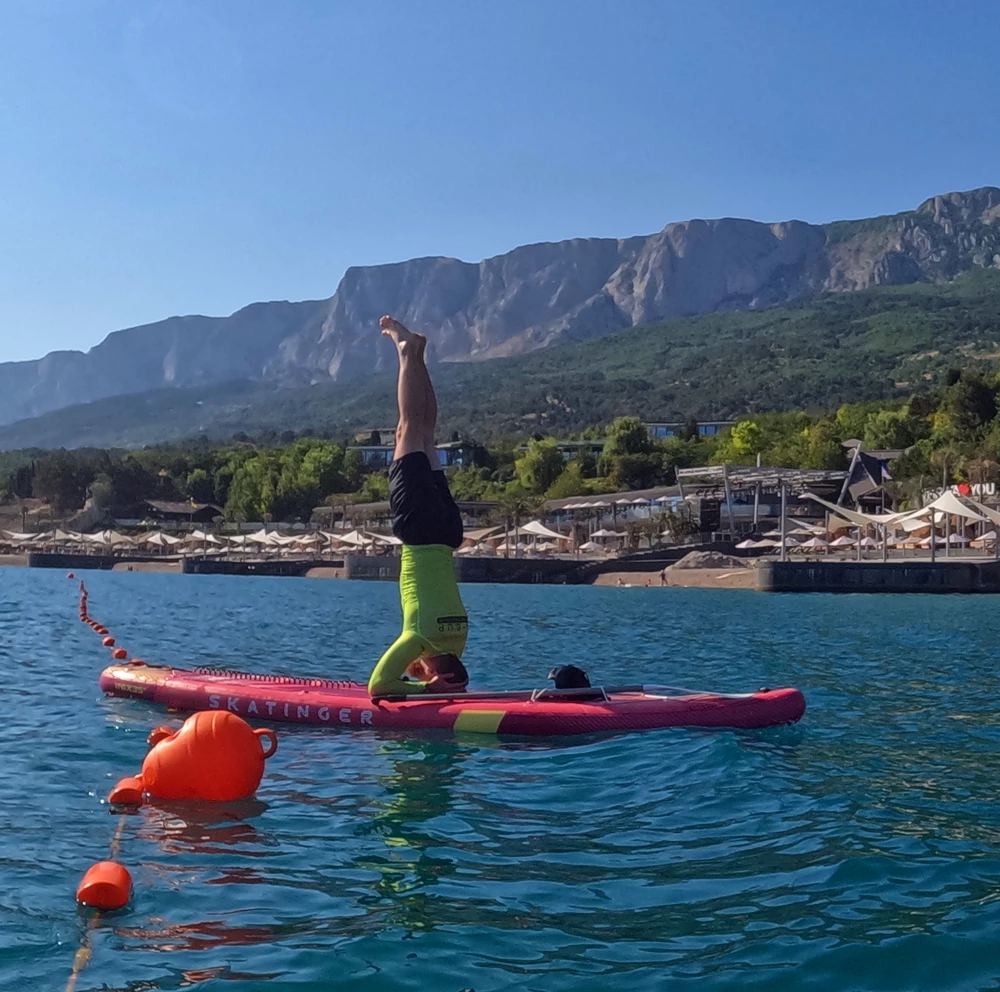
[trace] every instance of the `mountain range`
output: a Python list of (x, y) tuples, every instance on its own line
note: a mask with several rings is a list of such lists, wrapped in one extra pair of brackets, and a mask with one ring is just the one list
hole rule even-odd
[[(875, 287), (850, 293), (827, 293), (768, 308), (675, 318), (584, 341), (561, 341), (531, 353), (482, 361), (443, 363), (435, 369), (435, 386), (441, 403), (440, 437), (458, 431), (484, 442), (538, 433), (563, 435), (631, 413), (646, 420), (729, 419), (739, 414), (794, 409), (829, 411), (846, 402), (902, 398), (947, 382), (952, 369), (972, 366), (995, 372), (1000, 360), (1000, 269), (972, 269), (947, 282)], [(393, 424), (396, 410), (394, 372), (383, 372), (363, 379), (296, 387), (244, 380), (206, 386), (163, 388), (73, 406), (0, 427), (0, 450), (69, 447), (132, 447), (204, 436), (223, 441), (242, 432), (269, 443), (288, 430), (341, 438), (359, 430)]]
[(174, 389), (253, 391), (255, 383), (268, 389), (337, 384), (347, 400), (359, 387), (355, 381), (393, 368), (391, 345), (376, 333), (378, 317), (387, 311), (428, 336), (433, 361), (456, 363), (523, 355), (554, 344), (601, 338), (634, 327), (692, 315), (761, 309), (817, 296), (920, 283), (945, 283), (972, 269), (1000, 269), (1000, 188), (988, 187), (929, 198), (912, 212), (819, 225), (793, 221), (770, 224), (738, 219), (694, 220), (669, 224), (657, 234), (620, 239), (581, 239), (525, 246), (475, 264), (439, 257), (348, 269), (332, 297), (321, 301), (253, 303), (228, 317), (184, 316), (114, 332), (87, 352), (57, 351), (35, 361), (0, 364), (0, 425), (74, 406), (121, 396)]

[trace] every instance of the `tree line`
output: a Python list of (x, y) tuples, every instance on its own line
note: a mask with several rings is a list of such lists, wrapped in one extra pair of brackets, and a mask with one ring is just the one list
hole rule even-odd
[[(896, 400), (846, 404), (830, 413), (788, 412), (745, 416), (716, 436), (703, 436), (691, 421), (674, 437), (654, 439), (639, 417), (619, 417), (607, 426), (589, 428), (574, 439), (594, 442), (565, 457), (556, 438), (539, 435), (484, 446), (468, 445), (468, 463), (450, 471), (450, 483), (457, 499), (496, 502), (511, 520), (535, 512), (544, 500), (647, 488), (675, 483), (677, 468), (711, 464), (755, 464), (816, 469), (846, 468), (845, 440), (859, 439), (867, 450), (896, 449), (905, 452), (891, 467), (897, 497), (911, 500), (930, 483), (988, 482), (1000, 479), (1000, 378), (974, 370), (949, 370), (940, 389)], [(143, 502), (151, 499), (216, 503), (226, 520), (309, 520), (316, 506), (375, 502), (387, 499), (387, 476), (366, 466), (361, 453), (342, 441), (290, 435), (262, 438), (239, 437), (221, 447), (203, 439), (183, 445), (156, 446), (139, 450), (95, 449), (0, 453), (0, 499), (8, 502), (35, 496), (63, 514), (82, 508), (86, 502), (115, 515), (143, 515)]]

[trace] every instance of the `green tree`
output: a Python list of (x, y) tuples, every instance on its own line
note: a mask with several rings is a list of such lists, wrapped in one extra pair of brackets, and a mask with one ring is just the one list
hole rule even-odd
[(389, 498), (388, 477), (382, 473), (371, 473), (365, 476), (361, 486), (357, 493), (357, 502), (364, 503), (384, 502)]
[(906, 448), (916, 442), (922, 433), (926, 433), (926, 423), (911, 416), (907, 409), (899, 410), (883, 410), (870, 415), (867, 421), (863, 437), (865, 447), (871, 449), (883, 449)]
[(648, 454), (626, 454), (603, 460), (607, 463), (607, 477), (615, 491), (621, 491), (650, 488), (662, 482), (664, 464), (662, 455), (650, 453)]
[(603, 453), (605, 459), (625, 455), (648, 455), (654, 451), (654, 443), (644, 422), (639, 417), (630, 416), (616, 418), (608, 428)]
[(588, 489), (579, 461), (571, 461), (549, 488), (545, 496), (550, 499), (565, 499), (587, 493)]
[(21, 465), (9, 475), (6, 487), (10, 494), (19, 499), (26, 499), (32, 496), (36, 468), (35, 462), (25, 465)]
[(739, 422), (725, 432), (719, 442), (715, 455), (716, 460), (721, 464), (736, 464), (753, 463), (757, 455), (764, 451), (766, 444), (763, 428), (756, 421), (747, 419)]
[(343, 473), (346, 483), (345, 489), (352, 490), (359, 488), (365, 473), (365, 466), (362, 454), (357, 449), (351, 448), (346, 451), (343, 461)]
[[(499, 496), (497, 502), (498, 510), (506, 526), (513, 528), (514, 534), (525, 520), (539, 513), (544, 502), (540, 496), (526, 489), (518, 483), (514, 482), (509, 484)], [(509, 557), (509, 548), (506, 556)]]
[(200, 503), (210, 503), (214, 497), (214, 487), (212, 478), (205, 469), (200, 467), (192, 470), (188, 475), (184, 486), (185, 494), (191, 499)]
[(81, 508), (85, 502), (87, 489), (94, 477), (93, 469), (78, 454), (64, 451), (49, 453), (37, 463), (33, 486), (33, 494), (51, 504), (57, 511), (62, 512)]
[(951, 413), (955, 427), (960, 436), (970, 437), (987, 423), (995, 418), (997, 413), (996, 386), (986, 382), (981, 374), (967, 369), (957, 381), (947, 389), (942, 407), (947, 412)]
[(536, 440), (532, 439), (529, 443), (525, 454), (515, 462), (515, 470), (522, 487), (534, 493), (542, 493), (551, 487), (564, 470), (564, 459), (554, 439)]

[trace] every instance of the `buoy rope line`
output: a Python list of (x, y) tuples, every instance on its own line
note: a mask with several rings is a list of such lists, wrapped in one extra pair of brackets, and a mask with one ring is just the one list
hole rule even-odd
[[(74, 992), (80, 975), (91, 959), (93, 933), (101, 919), (101, 910), (121, 908), (131, 896), (131, 878), (119, 859), (128, 812), (121, 812), (109, 844), (110, 860), (92, 865), (83, 878), (77, 890), (77, 901), (93, 909), (74, 957), (64, 992)], [(90, 617), (87, 610), (88, 594), (85, 584), (81, 581), (79, 585), (79, 619), (102, 637), (102, 644), (110, 650), (117, 661), (128, 657), (127, 651), (117, 646), (108, 629)], [(68, 579), (75, 579), (73, 573), (68, 573)]]
[[(264, 771), (264, 762), (275, 753), (278, 738), (272, 729), (255, 729), (237, 715), (224, 711), (204, 711), (194, 713), (176, 733), (168, 727), (154, 727), (146, 741), (151, 745), (139, 775), (122, 778), (107, 796), (111, 812), (118, 812), (118, 821), (110, 842), (110, 859), (91, 864), (76, 890), (77, 903), (93, 910), (76, 952), (65, 989), (74, 992), (78, 977), (92, 956), (92, 935), (105, 911), (121, 910), (131, 900), (132, 877), (119, 860), (127, 815), (142, 804), (145, 792), (167, 799), (195, 798), (210, 801), (228, 801), (250, 797), (256, 791)], [(115, 639), (106, 627), (89, 616), (87, 586), (79, 584), (79, 619), (93, 629), (116, 661), (126, 662), (130, 654)], [(127, 665), (145, 665), (141, 659), (132, 658)]]
[[(74, 956), (71, 970), (64, 988), (64, 992), (74, 992), (79, 976), (89, 962), (92, 955), (92, 936), (100, 920), (101, 911), (95, 908), (91, 913), (79, 946)], [(118, 819), (118, 823), (110, 841), (109, 847), (111, 860), (117, 862), (121, 848), (121, 842), (126, 822), (127, 814), (121, 813)]]

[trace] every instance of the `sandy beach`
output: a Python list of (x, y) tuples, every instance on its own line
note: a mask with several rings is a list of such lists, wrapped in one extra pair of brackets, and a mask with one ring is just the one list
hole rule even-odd
[(751, 568), (739, 569), (683, 569), (667, 573), (667, 587), (662, 587), (659, 573), (630, 572), (609, 572), (597, 576), (593, 584), (603, 586), (617, 586), (620, 578), (625, 587), (645, 587), (648, 579), (650, 587), (657, 588), (681, 587), (751, 589), (755, 588), (756, 569)]
[(122, 561), (114, 564), (111, 570), (115, 572), (131, 571), (136, 572), (182, 574), (182, 563), (178, 561), (166, 561), (158, 562), (148, 561), (144, 562)]
[(321, 566), (312, 568), (305, 572), (305, 578), (316, 579), (341, 579), (345, 578), (345, 569), (341, 567), (332, 567)]

